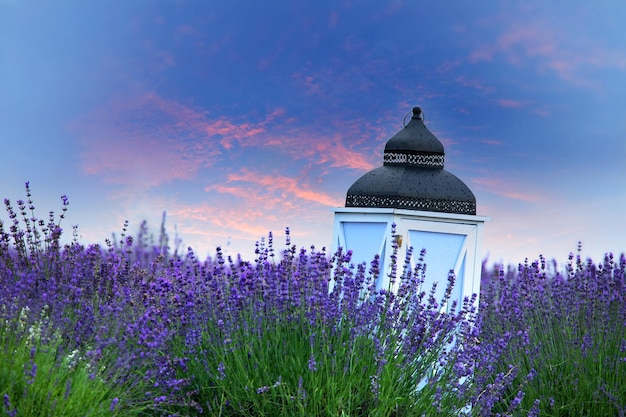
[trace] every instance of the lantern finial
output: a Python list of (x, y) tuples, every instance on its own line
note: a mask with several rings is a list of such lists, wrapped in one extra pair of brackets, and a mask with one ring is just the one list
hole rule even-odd
[(413, 114), (412, 118), (414, 119), (418, 119), (424, 121), (425, 119), (424, 115), (422, 111), (421, 107), (417, 106), (415, 107), (413, 107)]

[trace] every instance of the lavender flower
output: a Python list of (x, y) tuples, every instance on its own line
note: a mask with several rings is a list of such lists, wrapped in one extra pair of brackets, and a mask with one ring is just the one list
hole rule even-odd
[(270, 387), (268, 386), (263, 386), (259, 388), (256, 391), (257, 394), (262, 394), (269, 391), (270, 389)]
[(113, 412), (119, 401), (119, 399), (118, 397), (114, 397), (111, 403), (110, 407), (110, 411)]
[(37, 372), (37, 364), (33, 361), (31, 359), (30, 364), (30, 369), (26, 374), (30, 379), (27, 380), (27, 384), (30, 385), (34, 382)]
[[(64, 399), (66, 399), (67, 400), (71, 392), (72, 385), (70, 380), (69, 379), (66, 383), (64, 395)], [(90, 377), (91, 379), (95, 379), (95, 375), (94, 378), (91, 378), (91, 375)]]
[[(544, 258), (512, 268), (484, 272), (480, 310), (475, 304), (477, 296), (465, 298), (458, 307), (450, 300), (457, 278), (450, 273), (441, 300), (435, 288), (423, 288), (428, 260), (424, 251), (413, 261), (413, 247), (403, 261), (394, 253), (389, 288), (377, 288), (381, 258), (375, 257), (369, 265), (352, 263), (352, 252), (340, 250), (329, 259), (324, 249), (297, 250), (287, 230), (287, 244), (282, 251), (274, 251), (272, 236), (258, 243), (254, 262), (226, 256), (219, 248), (214, 258), (202, 261), (192, 252), (168, 254), (165, 235), (152, 245), (144, 224), (138, 237), (129, 236), (126, 221), (121, 239), (114, 238), (105, 245), (59, 244), (62, 228), (52, 212), (47, 222), (26, 211), (34, 209), (27, 183), (27, 200), (17, 202), (17, 210), (6, 200), (10, 229), (0, 229), (0, 274), (8, 279), (0, 281), (0, 319), (11, 323), (35, 346), (45, 345), (55, 333), (64, 335), (65, 372), (74, 372), (84, 360), (91, 377), (107, 383), (151, 387), (146, 396), (156, 407), (201, 405), (238, 412), (249, 401), (267, 401), (259, 395), (273, 388), (277, 398), (283, 395), (299, 408), (296, 413), (312, 413), (324, 392), (323, 401), (332, 401), (333, 394), (321, 381), (345, 381), (363, 402), (359, 413), (376, 413), (388, 393), (398, 388), (398, 398), (414, 398), (416, 387), (432, 397), (424, 401), (424, 410), (398, 402), (396, 413), (463, 415), (465, 404), (471, 403), (477, 416), (525, 410), (537, 416), (540, 403), (554, 408), (564, 402), (555, 392), (541, 393), (536, 387), (547, 381), (546, 368), (556, 375), (570, 364), (554, 352), (574, 353), (577, 362), (613, 372), (626, 352), (626, 334), (614, 331), (614, 317), (624, 317), (626, 294), (626, 258), (609, 255), (598, 266), (573, 254), (564, 272), (556, 272)], [(23, 372), (31, 384), (38, 372), (34, 348)], [(623, 401), (609, 377), (599, 376), (604, 391)], [(558, 382), (583, 388), (590, 379), (581, 374)], [(215, 404), (211, 402), (218, 390), (242, 394)], [(6, 394), (3, 407), (8, 414), (16, 413)], [(120, 410), (119, 396), (111, 401), (110, 411)], [(76, 392), (68, 382), (65, 397)], [(61, 219), (69, 201), (64, 197)], [(601, 350), (613, 345), (613, 355)]]
[(298, 393), (298, 399), (299, 397), (302, 401), (306, 400), (306, 391), (303, 386), (303, 379), (301, 375), (298, 380), (298, 387), (297, 391)]
[(533, 405), (529, 413), (528, 412), (528, 417), (538, 417), (540, 412), (540, 407), (539, 409), (540, 401), (541, 400), (537, 399), (533, 402)]
[(3, 396), (3, 402), (4, 408), (7, 413), (8, 417), (15, 417), (17, 414), (17, 410), (16, 408), (12, 408), (9, 395), (5, 393)]
[(226, 377), (225, 370), (225, 366), (223, 362), (220, 362), (217, 369), (218, 371), (218, 377), (216, 377), (220, 380), (222, 380)]
[(313, 372), (317, 371), (317, 363), (313, 354), (311, 352), (308, 363), (308, 369)]

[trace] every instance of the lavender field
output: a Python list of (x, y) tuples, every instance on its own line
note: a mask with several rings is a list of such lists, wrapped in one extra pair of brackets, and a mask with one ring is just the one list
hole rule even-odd
[(0, 416), (535, 416), (625, 416), (626, 406), (626, 258), (609, 254), (598, 264), (572, 253), (568, 265), (556, 265), (543, 258), (514, 267), (484, 264), (479, 309), (473, 298), (443, 310), (456, 278), (452, 275), (440, 279), (448, 290), (442, 300), (433, 299), (434, 289), (421, 286), (428, 273), (428, 254), (415, 247), (416, 267), (411, 269), (409, 259), (395, 259), (391, 281), (399, 284), (397, 293), (375, 289), (374, 280), (380, 273), (378, 258), (367, 265), (351, 263), (349, 252), (328, 253), (322, 248), (299, 249), (288, 240), (277, 246), (271, 236), (257, 244), (255, 260), (224, 257), (218, 247), (215, 259), (199, 260), (190, 247), (184, 254), (170, 249), (164, 226), (155, 238), (144, 223), (133, 236), (125, 224), (120, 237), (100, 244), (78, 242), (76, 230), (70, 244), (61, 244), (69, 199), (62, 197), (61, 213), (38, 218), (27, 183), (25, 201), (3, 200), (9, 218), (0, 224), (0, 394), (3, 398)]

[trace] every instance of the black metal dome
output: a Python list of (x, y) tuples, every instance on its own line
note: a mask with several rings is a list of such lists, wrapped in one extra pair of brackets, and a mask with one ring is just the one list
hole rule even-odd
[(384, 152), (383, 166), (366, 173), (349, 188), (346, 199), (346, 207), (363, 207), (392, 208), (476, 215), (476, 200), (474, 194), (459, 178), (443, 169), (445, 155), (443, 145), (424, 125), (422, 110), (415, 106), (410, 122), (387, 142)]

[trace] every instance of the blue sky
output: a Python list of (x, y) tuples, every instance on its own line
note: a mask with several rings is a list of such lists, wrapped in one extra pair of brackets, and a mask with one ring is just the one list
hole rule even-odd
[(584, 254), (598, 260), (606, 252), (626, 252), (626, 33), (623, 29), (626, 7), (623, 1), (480, 2), (376, 1), (82, 1), (0, 0), (0, 189), (4, 198), (24, 198), (23, 183), (30, 180), (40, 218), (61, 207), (60, 194), (71, 198), (64, 229), (78, 223), (82, 243), (102, 242), (129, 220), (132, 233), (145, 218), (156, 234), (163, 210), (167, 212), (167, 227), (202, 257), (213, 254), (216, 246), (251, 259), (255, 241), (271, 230), (279, 243), (285, 227), (290, 226), (295, 245), (329, 246), (332, 235), (332, 207), (343, 206), (346, 190), (363, 174), (381, 164), (385, 142), (402, 127), (403, 116), (417, 104), (424, 110), (427, 126), (445, 145), (447, 170), (461, 178), (476, 195), (479, 215), (492, 217), (485, 230), (484, 251), (491, 261), (516, 263), (542, 255), (563, 261), (581, 240)]

